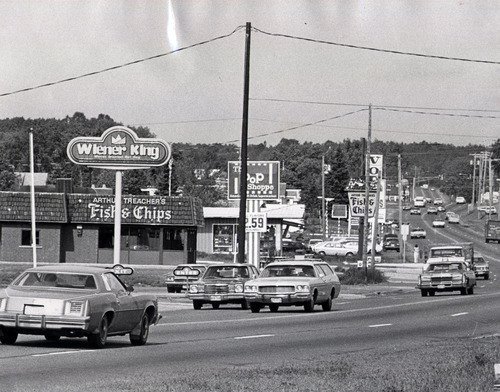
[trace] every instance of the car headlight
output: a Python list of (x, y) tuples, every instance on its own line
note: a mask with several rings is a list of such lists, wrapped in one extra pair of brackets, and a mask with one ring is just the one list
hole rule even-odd
[(0, 298), (0, 311), (4, 311), (6, 310), (7, 298)]
[(64, 315), (73, 316), (83, 316), (87, 314), (88, 301), (76, 300), (74, 301), (67, 301), (65, 302), (64, 311)]
[(303, 285), (297, 285), (296, 287), (296, 291), (301, 292), (309, 292), (310, 290), (310, 289), (309, 285), (305, 284)]
[(256, 285), (245, 285), (244, 288), (244, 292), (253, 293), (258, 292), (258, 286)]
[(243, 284), (241, 283), (236, 283), (234, 287), (234, 291), (237, 293), (242, 293), (243, 291)]
[(198, 293), (199, 289), (198, 291), (198, 286), (196, 285), (190, 285), (189, 288), (189, 292), (193, 294), (194, 294)]
[(174, 277), (173, 276), (169, 276), (166, 278), (166, 282), (172, 282), (174, 281)]

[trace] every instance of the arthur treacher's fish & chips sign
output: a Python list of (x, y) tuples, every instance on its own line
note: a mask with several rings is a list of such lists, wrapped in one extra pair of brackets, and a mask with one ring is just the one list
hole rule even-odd
[(135, 132), (128, 128), (121, 126), (115, 126), (105, 131), (101, 137), (78, 137), (71, 140), (67, 147), (68, 156), (73, 163), (101, 168), (128, 169), (144, 168), (164, 165), (170, 158), (171, 154), (171, 150), (169, 145), (161, 139), (147, 138), (139, 138)]

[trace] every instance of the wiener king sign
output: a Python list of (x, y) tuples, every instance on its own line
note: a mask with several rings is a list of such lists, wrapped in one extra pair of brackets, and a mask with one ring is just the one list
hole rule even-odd
[(156, 166), (161, 166), (167, 163), (171, 156), (171, 150), (169, 145), (161, 139), (147, 138), (139, 138), (135, 132), (128, 128), (121, 126), (116, 126), (106, 130), (101, 137), (78, 137), (71, 140), (67, 147), (67, 153), (70, 160), (76, 164), (85, 165), (93, 167), (108, 169), (131, 169), (146, 168)]

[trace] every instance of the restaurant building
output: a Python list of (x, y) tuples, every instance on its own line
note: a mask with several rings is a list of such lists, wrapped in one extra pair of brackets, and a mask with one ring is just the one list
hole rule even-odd
[[(114, 225), (115, 207), (113, 195), (60, 192), (35, 193), (35, 208), (37, 261), (43, 263), (113, 263)], [(121, 264), (156, 264), (163, 265), (196, 262), (197, 232), (204, 225), (202, 203), (197, 199), (190, 197), (175, 197), (146, 195), (134, 196), (123, 195), (122, 200), (121, 248), (120, 259)], [(0, 192), (0, 257), (1, 261), (32, 262), (31, 231), (31, 196), (29, 192)]]

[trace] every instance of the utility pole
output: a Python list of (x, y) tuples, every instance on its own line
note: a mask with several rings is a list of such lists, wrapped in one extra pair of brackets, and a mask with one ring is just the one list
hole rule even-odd
[[(398, 214), (399, 223), (400, 231), (399, 229), (400, 235), (399, 234), (400, 240), (400, 244), (403, 243), (403, 239), (401, 233), (401, 228), (403, 223), (402, 220), (402, 199), (404, 195), (404, 192), (402, 186), (402, 173), (401, 154), (398, 154), (398, 208), (399, 216)], [(404, 247), (402, 252), (403, 258), (403, 264), (405, 261), (405, 256)]]
[(363, 266), (366, 279), (368, 270), (367, 267), (367, 250), (369, 231), (369, 226), (368, 222), (369, 214), (369, 202), (370, 180), (370, 175), (369, 171), (370, 165), (369, 160), (371, 152), (371, 134), (372, 112), (372, 108), (370, 103), (369, 108), (369, 114), (368, 131), (367, 146), (365, 156), (365, 192), (364, 225), (363, 229), (364, 229), (363, 237), (362, 256)]
[(238, 226), (238, 259), (239, 263), (245, 263), (245, 257), (246, 223), (247, 185), (247, 155), (248, 133), (248, 117), (249, 95), (250, 48), (251, 28), (251, 23), (247, 22), (246, 25), (246, 40), (245, 49), (244, 72), (244, 92), (243, 109), (241, 151), (240, 193), (240, 202)]

